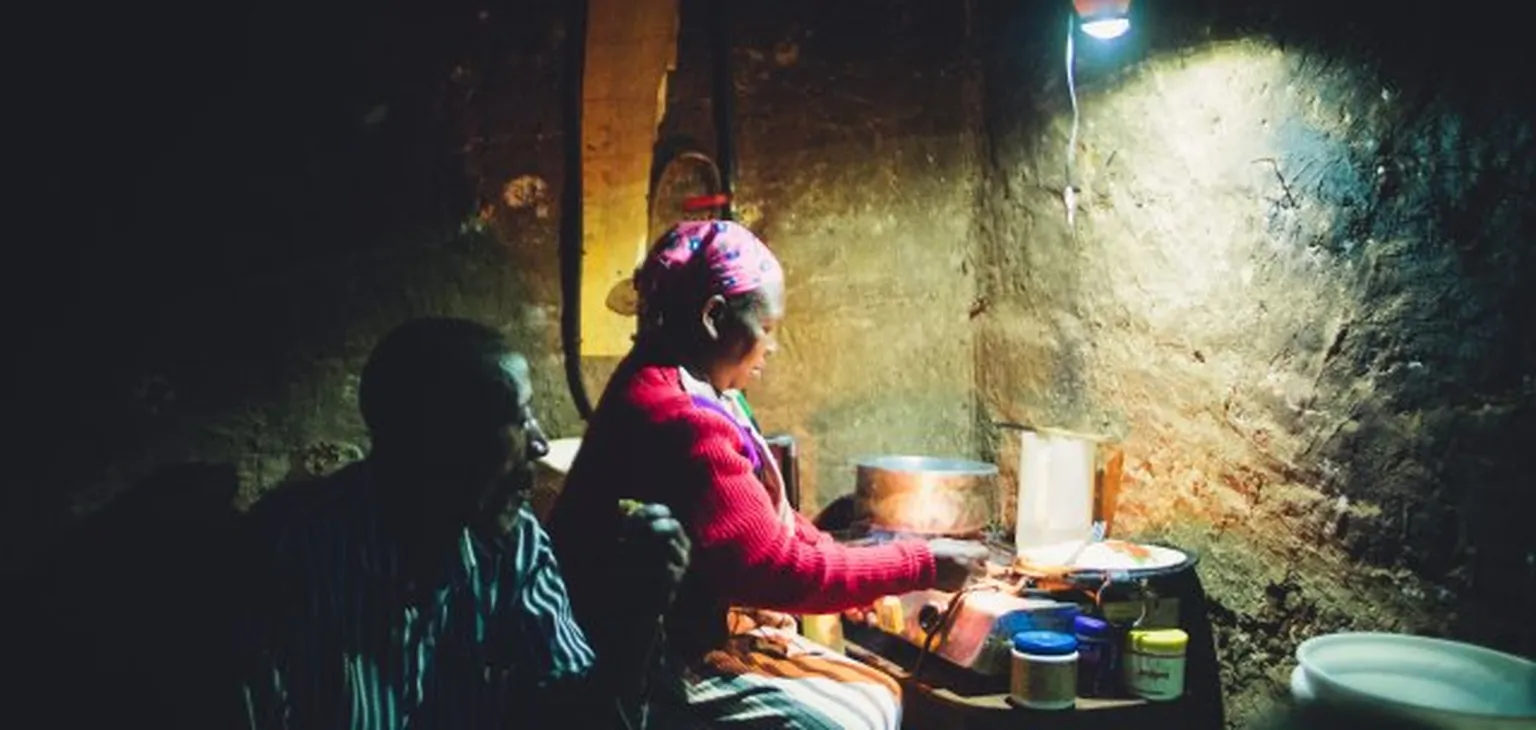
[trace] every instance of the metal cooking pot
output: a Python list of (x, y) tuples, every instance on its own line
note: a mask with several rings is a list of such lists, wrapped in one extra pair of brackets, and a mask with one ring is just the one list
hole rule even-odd
[(996, 488), (998, 469), (993, 464), (959, 459), (918, 456), (878, 456), (858, 461), (855, 497), (860, 514), (874, 526), (888, 530), (933, 535), (964, 535), (980, 531), (989, 523), (997, 497)]

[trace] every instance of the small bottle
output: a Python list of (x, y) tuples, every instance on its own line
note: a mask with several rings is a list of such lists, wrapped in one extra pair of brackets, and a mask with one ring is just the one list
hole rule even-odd
[(1132, 630), (1128, 636), (1124, 665), (1126, 687), (1133, 695), (1155, 701), (1167, 701), (1176, 699), (1183, 695), (1185, 680), (1185, 657), (1188, 640), (1187, 632), (1177, 629), (1159, 629), (1155, 630)]
[(884, 596), (877, 600), (875, 605), (876, 625), (885, 632), (898, 636), (906, 634), (906, 620), (902, 602), (898, 596)]
[(1048, 631), (1024, 631), (1013, 636), (1012, 667), (1010, 678), (1010, 694), (1013, 701), (1021, 706), (1042, 710), (1061, 710), (1073, 708), (1076, 700), (1078, 649), (1076, 638), (1071, 634)]
[(1079, 659), (1078, 672), (1078, 695), (1085, 697), (1109, 697), (1115, 695), (1116, 670), (1116, 646), (1111, 634), (1111, 628), (1105, 620), (1080, 614), (1074, 621), (1074, 631), (1078, 644)]
[(825, 614), (823, 615), (806, 615), (801, 617), (801, 632), (803, 636), (811, 641), (822, 645), (837, 653), (846, 653), (846, 646), (843, 634), (842, 619), (841, 614)]

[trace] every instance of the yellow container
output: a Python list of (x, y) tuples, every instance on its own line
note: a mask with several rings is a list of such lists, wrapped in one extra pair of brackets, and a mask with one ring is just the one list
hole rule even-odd
[(1133, 695), (1155, 701), (1170, 701), (1183, 695), (1185, 680), (1185, 657), (1188, 641), (1187, 633), (1178, 629), (1156, 629), (1152, 630), (1133, 630), (1128, 633), (1124, 666), (1126, 687)]
[(900, 599), (896, 596), (886, 596), (877, 600), (875, 605), (877, 625), (883, 630), (894, 635), (903, 635), (906, 628), (905, 613)]
[(1188, 635), (1184, 631), (1177, 629), (1158, 629), (1154, 630), (1135, 630), (1130, 632), (1131, 650), (1139, 652), (1159, 656), (1183, 656), (1186, 650), (1188, 642)]
[(801, 616), (802, 635), (806, 638), (839, 653), (845, 653), (846, 650), (842, 628), (842, 617), (838, 614), (823, 614)]

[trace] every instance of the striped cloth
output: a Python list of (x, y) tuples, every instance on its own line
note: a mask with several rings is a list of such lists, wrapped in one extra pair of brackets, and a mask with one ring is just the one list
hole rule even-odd
[[(900, 686), (888, 675), (796, 634), (788, 615), (738, 608), (727, 612), (727, 641), (690, 666), (653, 681), (657, 694), (650, 719), (654, 727), (740, 727), (806, 730), (897, 730), (900, 718)], [(796, 526), (793, 509), (788, 505), (779, 468), (739, 390), (716, 395), (712, 387), (678, 368), (680, 381), (696, 405), (722, 413), (740, 428), (756, 472), (773, 503), (781, 527), (793, 536)], [(766, 617), (777, 617), (782, 626), (760, 621)], [(668, 667), (684, 666), (673, 660)]]
[(401, 576), (399, 550), (381, 538), (377, 497), (365, 463), (351, 466), (324, 484), (302, 487), (318, 495), (295, 514), (281, 514), (272, 528), (272, 565), (280, 577), (270, 611), (252, 622), (252, 670), (244, 688), (251, 730), (304, 729), (385, 730), (500, 727), (511, 725), (514, 713), (527, 713), (542, 695), (591, 673), (595, 657), (571, 614), (547, 535), (527, 506), (521, 509), (511, 535), (490, 543), (464, 529), (444, 566), (442, 583), (410, 591)]
[(708, 653), (702, 660), (689, 666), (670, 660), (661, 677), (654, 678), (649, 720), (652, 727), (685, 730), (725, 727), (795, 730), (898, 730), (901, 716), (901, 690), (895, 680), (880, 671), (796, 634), (792, 629), (756, 624), (742, 612), (732, 611), (729, 622), (733, 633), (724, 646)]

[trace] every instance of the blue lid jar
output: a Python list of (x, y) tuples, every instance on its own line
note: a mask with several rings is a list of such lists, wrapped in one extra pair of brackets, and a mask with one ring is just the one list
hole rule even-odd
[(1079, 615), (1074, 619), (1074, 631), (1077, 636), (1086, 639), (1103, 639), (1109, 634), (1109, 625), (1106, 621), (1091, 616)]
[(1077, 638), (1071, 634), (1049, 631), (1026, 631), (1015, 634), (1013, 638), (1013, 646), (1015, 650), (1023, 654), (1054, 656), (1070, 654), (1077, 650)]

